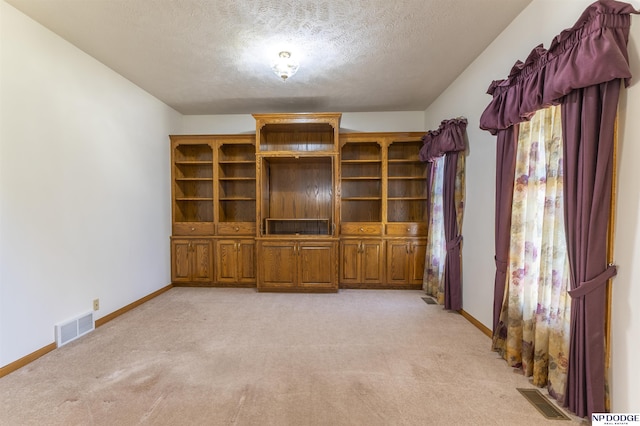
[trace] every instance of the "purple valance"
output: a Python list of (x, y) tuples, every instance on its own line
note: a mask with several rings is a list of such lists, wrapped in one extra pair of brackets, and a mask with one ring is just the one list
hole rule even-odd
[(427, 132), (422, 139), (423, 145), (419, 153), (420, 160), (424, 162), (428, 161), (432, 161), (448, 152), (456, 152), (465, 150), (465, 138), (467, 123), (466, 118), (456, 118), (442, 121), (440, 127), (436, 130)]
[(595, 85), (617, 79), (628, 80), (631, 76), (628, 61), (627, 45), (630, 25), (630, 13), (639, 13), (629, 4), (611, 0), (601, 0), (589, 6), (573, 27), (562, 32), (554, 39), (548, 51), (541, 44), (532, 50), (525, 62), (517, 61), (507, 79), (492, 82), (487, 93), (494, 97), (482, 115), (480, 121), (480, 128), (489, 131), (495, 135), (498, 131), (527, 120), (539, 109), (559, 103), (559, 99), (576, 89)]

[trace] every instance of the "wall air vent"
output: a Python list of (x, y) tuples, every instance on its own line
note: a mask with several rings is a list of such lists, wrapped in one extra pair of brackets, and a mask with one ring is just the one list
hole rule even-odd
[(95, 329), (95, 325), (92, 312), (91, 311), (55, 325), (56, 343), (58, 348), (94, 330)]

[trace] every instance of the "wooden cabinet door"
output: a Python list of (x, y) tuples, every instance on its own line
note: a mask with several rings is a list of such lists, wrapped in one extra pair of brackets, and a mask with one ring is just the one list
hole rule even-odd
[(189, 282), (191, 279), (191, 271), (190, 240), (174, 240), (171, 242), (172, 272), (172, 282)]
[(421, 286), (422, 282), (425, 262), (426, 246), (426, 241), (419, 239), (402, 239), (400, 240), (391, 240), (387, 241), (387, 283), (414, 287)]
[(238, 243), (238, 274), (237, 279), (238, 283), (255, 283), (256, 279), (256, 262), (255, 253), (256, 249), (254, 240), (240, 240)]
[(411, 247), (410, 252), (411, 259), (410, 260), (410, 278), (409, 283), (416, 285), (422, 285), (424, 272), (426, 251), (426, 241), (421, 240), (419, 241), (414, 241), (410, 243)]
[(344, 284), (358, 284), (360, 281), (360, 263), (361, 259), (360, 254), (360, 240), (342, 240), (340, 247), (340, 282)]
[(255, 270), (255, 242), (252, 240), (218, 240), (216, 253), (216, 282), (223, 284), (227, 284), (254, 283), (256, 279)]
[(171, 244), (172, 248), (172, 282), (182, 283), (195, 282), (213, 282), (212, 251), (212, 242), (209, 240), (200, 240), (186, 239), (184, 240), (173, 240)]
[(258, 281), (258, 288), (263, 289), (272, 289), (291, 288), (296, 286), (297, 276), (297, 243), (293, 242), (266, 241), (259, 244), (260, 268), (260, 273)]
[(383, 283), (384, 279), (384, 246), (381, 240), (344, 240), (341, 242), (340, 265), (340, 282), (347, 285), (362, 286), (363, 284), (378, 285)]
[(360, 258), (361, 281), (366, 284), (381, 284), (384, 279), (384, 253), (382, 241), (370, 240), (364, 240), (361, 243)]
[(238, 255), (237, 240), (217, 240), (216, 261), (216, 282), (221, 283), (236, 283), (238, 280)]
[(299, 268), (300, 272), (298, 286), (308, 288), (337, 288), (336, 265), (336, 244), (328, 242), (298, 242), (298, 247), (297, 254), (300, 267)]
[(192, 268), (191, 281), (196, 282), (209, 282), (213, 281), (213, 271), (212, 264), (213, 260), (212, 251), (212, 242), (208, 240), (193, 240), (191, 243)]
[(410, 246), (408, 241), (404, 240), (389, 240), (387, 243), (387, 284), (407, 284), (410, 276)]

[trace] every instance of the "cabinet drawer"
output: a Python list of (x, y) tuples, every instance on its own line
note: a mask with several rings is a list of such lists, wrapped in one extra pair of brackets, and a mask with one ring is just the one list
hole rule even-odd
[(214, 235), (214, 223), (208, 223), (196, 222), (192, 223), (184, 222), (179, 223), (173, 223), (173, 235)]
[(382, 235), (382, 224), (365, 224), (351, 223), (341, 224), (341, 234), (346, 235), (359, 235), (363, 236), (374, 235)]
[(386, 235), (403, 236), (414, 236), (427, 235), (427, 225), (422, 223), (390, 223), (386, 225)]
[(217, 227), (218, 235), (255, 235), (256, 231), (256, 227), (255, 223), (237, 222), (230, 222), (228, 223), (219, 223)]

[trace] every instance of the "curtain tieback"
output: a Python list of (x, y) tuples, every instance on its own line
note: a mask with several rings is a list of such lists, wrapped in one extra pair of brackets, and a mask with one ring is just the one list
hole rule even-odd
[(507, 274), (505, 273), (507, 272), (508, 262), (506, 261), (498, 260), (497, 256), (495, 257), (494, 257), (496, 268), (499, 272)]
[(462, 240), (462, 235), (458, 235), (457, 237), (452, 240), (446, 242), (446, 250), (449, 251), (456, 247), (457, 247), (461, 244)]
[(611, 278), (617, 274), (617, 267), (614, 265), (609, 265), (607, 269), (591, 280), (582, 282), (579, 287), (568, 291), (568, 293), (573, 299), (580, 298), (595, 290), (606, 283), (608, 279)]

